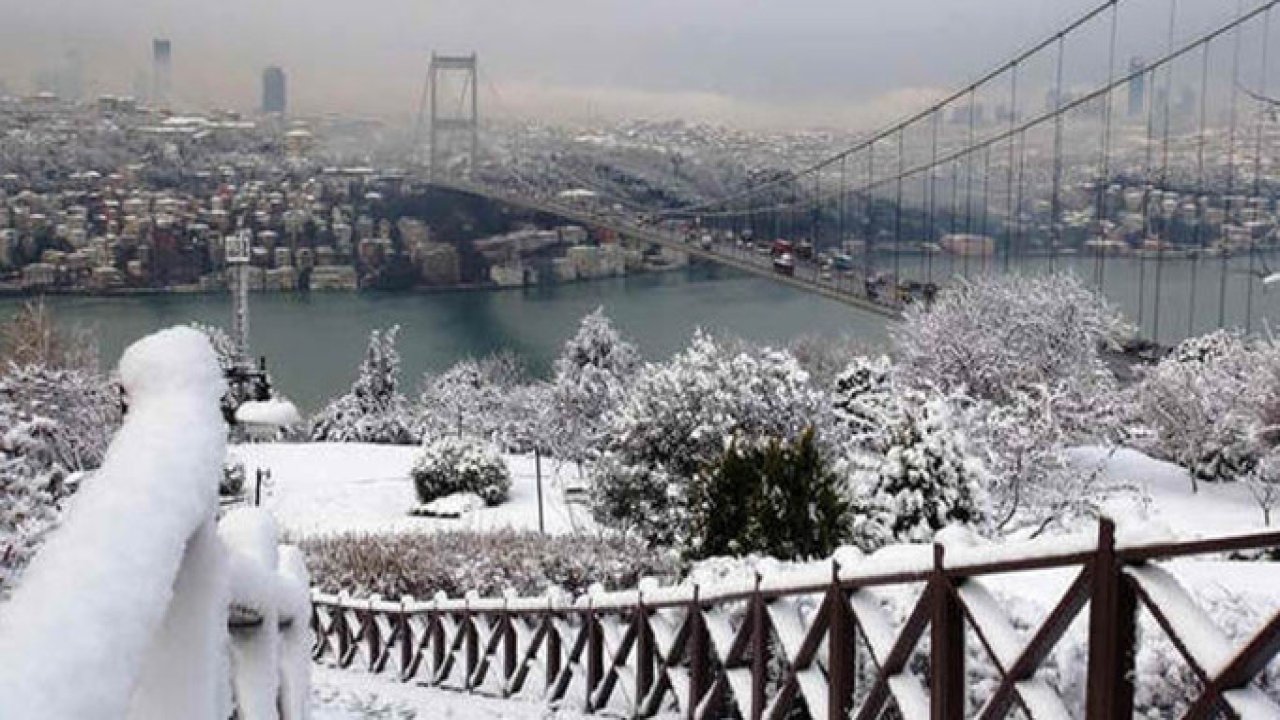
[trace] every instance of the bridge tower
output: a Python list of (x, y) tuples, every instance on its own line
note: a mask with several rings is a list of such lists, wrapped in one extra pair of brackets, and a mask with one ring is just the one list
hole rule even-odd
[[(479, 119), (477, 57), (475, 53), (464, 56), (433, 55), (430, 61), (424, 100), (429, 109), (429, 169), (432, 177), (438, 177), (447, 171), (448, 152), (462, 142), (467, 142), (467, 173), (474, 179), (477, 163)], [(457, 98), (447, 98), (442, 95), (453, 89), (461, 90)], [(418, 128), (423, 124), (421, 103), (419, 109)]]

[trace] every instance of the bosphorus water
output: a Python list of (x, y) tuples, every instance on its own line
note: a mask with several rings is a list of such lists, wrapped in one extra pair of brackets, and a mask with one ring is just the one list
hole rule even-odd
[[(684, 347), (697, 327), (758, 342), (784, 344), (801, 335), (852, 336), (876, 347), (887, 339), (886, 320), (827, 299), (720, 266), (699, 265), (677, 271), (555, 286), (425, 293), (252, 294), (251, 342), (255, 353), (265, 355), (279, 388), (308, 412), (350, 385), (371, 329), (399, 325), (404, 389), (412, 394), (423, 373), (441, 371), (462, 358), (508, 349), (520, 355), (534, 373), (544, 373), (583, 315), (602, 305), (621, 330), (638, 343), (646, 359), (659, 360)], [(1251, 329), (1262, 330), (1280, 319), (1280, 284), (1264, 288), (1259, 274), (1249, 274), (1245, 257), (1229, 260), (1225, 295), (1221, 260), (1212, 257), (1195, 264), (1196, 307), (1190, 306), (1192, 262), (1109, 258), (1102, 273), (1107, 294), (1149, 338), (1157, 330), (1154, 320), (1159, 307), (1159, 339), (1166, 343), (1216, 327), (1220, 313), (1229, 325), (1245, 325), (1248, 287), (1254, 288), (1248, 318)], [(91, 327), (99, 336), (104, 364), (113, 364), (127, 344), (155, 329), (192, 321), (229, 327), (231, 301), (226, 294), (92, 297), (54, 296), (47, 300), (61, 323)], [(934, 258), (928, 267), (920, 257), (902, 257), (899, 268), (903, 276), (944, 278), (948, 273), (977, 275), (985, 270), (980, 259)], [(1058, 258), (1055, 265), (1091, 282), (1098, 267), (1093, 257)], [(1018, 259), (1015, 269), (1038, 271), (1048, 269), (1046, 260)], [(0, 315), (13, 312), (23, 300), (0, 299)], [(892, 260), (881, 258), (879, 270), (892, 272)], [(1000, 269), (993, 258), (985, 267), (988, 272)], [(1155, 291), (1158, 266), (1161, 285), (1158, 297)]]

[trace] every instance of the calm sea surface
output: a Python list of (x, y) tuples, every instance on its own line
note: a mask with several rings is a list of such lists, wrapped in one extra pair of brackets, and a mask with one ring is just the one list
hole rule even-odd
[[(371, 329), (399, 325), (405, 389), (412, 394), (422, 373), (440, 371), (462, 358), (509, 349), (521, 355), (535, 372), (544, 373), (582, 316), (601, 305), (649, 359), (662, 359), (683, 347), (698, 326), (759, 342), (784, 343), (802, 334), (850, 335), (876, 345), (886, 339), (885, 321), (847, 306), (725, 268), (697, 266), (679, 271), (583, 283), (522, 289), (390, 294), (353, 293), (263, 294), (252, 296), (251, 343), (256, 354), (265, 354), (279, 388), (308, 412), (349, 386)], [(1235, 258), (1226, 263), (1226, 293), (1222, 294), (1223, 263), (1218, 259), (1158, 263), (1130, 258), (1108, 258), (1102, 273), (1106, 293), (1151, 337), (1159, 308), (1159, 338), (1166, 343), (1216, 326), (1221, 313), (1229, 324), (1262, 329), (1280, 319), (1280, 283), (1263, 289), (1261, 261), (1255, 259), (1252, 276), (1247, 258)], [(229, 326), (230, 304), (227, 295), (159, 295), (132, 297), (53, 297), (49, 301), (62, 324), (93, 327), (100, 339), (104, 363), (113, 364), (126, 344), (156, 329), (192, 321)], [(941, 279), (948, 274), (982, 273), (983, 261), (942, 258), (901, 257), (897, 267), (902, 276)], [(1084, 280), (1093, 281), (1099, 268), (1093, 258), (1057, 259), (1057, 267), (1071, 267)], [(1022, 259), (1016, 265), (1029, 270), (1045, 269), (1048, 261)], [(2, 299), (0, 314), (10, 314), (22, 300)], [(880, 261), (881, 270), (894, 271), (891, 257)], [(1191, 296), (1193, 268), (1196, 301), (1192, 312)], [(998, 269), (999, 260), (988, 260), (986, 270)]]

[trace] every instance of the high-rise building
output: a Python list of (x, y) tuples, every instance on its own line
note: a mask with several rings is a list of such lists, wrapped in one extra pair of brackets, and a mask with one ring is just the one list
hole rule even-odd
[(168, 105), (170, 98), (170, 94), (172, 55), (171, 43), (169, 39), (155, 38), (152, 44), (152, 83), (150, 104), (160, 107)]
[(284, 71), (276, 66), (270, 66), (263, 71), (262, 82), (262, 113), (285, 113), (287, 105), (286, 79)]
[[(1145, 91), (1146, 73), (1136, 75), (1129, 83), (1128, 112), (1129, 117), (1141, 116), (1145, 108)], [(1129, 64), (1129, 74), (1140, 73), (1144, 67), (1144, 61), (1139, 57), (1131, 57)]]

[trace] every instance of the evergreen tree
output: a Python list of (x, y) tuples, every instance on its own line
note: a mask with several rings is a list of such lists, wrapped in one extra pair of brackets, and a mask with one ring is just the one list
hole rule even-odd
[(979, 499), (984, 473), (980, 463), (965, 453), (962, 440), (952, 427), (946, 402), (939, 398), (927, 399), (917, 393), (908, 393), (898, 400), (884, 436), (867, 451), (856, 455), (853, 461), (853, 530), (856, 543), (867, 551), (895, 542), (922, 542), (930, 540), (936, 531), (952, 523), (979, 523), (986, 517)]
[(360, 442), (394, 444), (412, 443), (414, 438), (409, 426), (406, 398), (398, 390), (400, 359), (395, 344), (398, 325), (385, 331), (373, 330), (356, 380), (348, 393), (332, 401), (311, 420), (310, 437), (312, 441)]
[(557, 450), (564, 458), (582, 462), (591, 450), (596, 449), (605, 430), (607, 417), (624, 400), (640, 364), (638, 351), (634, 345), (622, 338), (600, 307), (584, 317), (575, 336), (567, 341), (555, 364), (555, 375), (552, 385), (553, 412), (558, 436)]
[(774, 439), (761, 446), (733, 442), (720, 459), (695, 479), (690, 488), (690, 535), (687, 552), (693, 557), (758, 553), (786, 559), (802, 559), (827, 556), (849, 537), (851, 524), (850, 504), (842, 480), (824, 464), (811, 427), (793, 442), (785, 443)]

